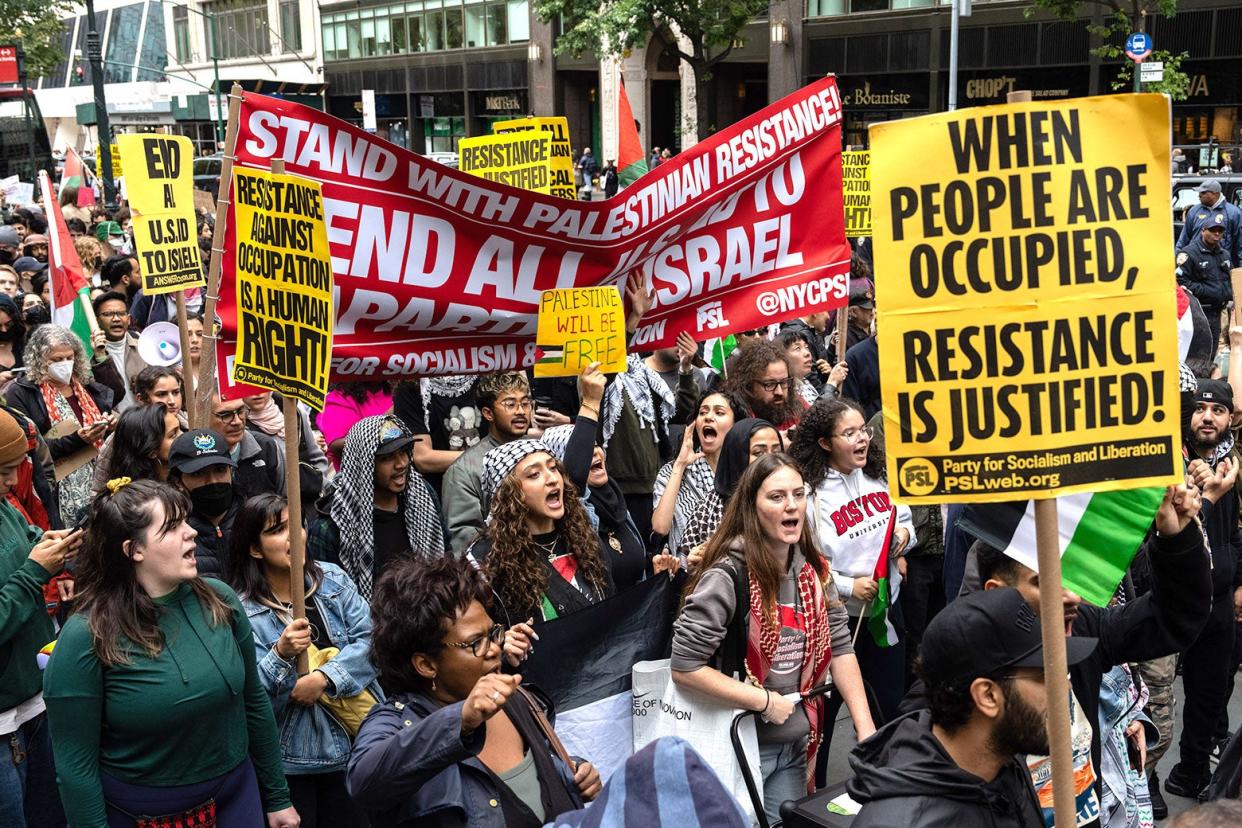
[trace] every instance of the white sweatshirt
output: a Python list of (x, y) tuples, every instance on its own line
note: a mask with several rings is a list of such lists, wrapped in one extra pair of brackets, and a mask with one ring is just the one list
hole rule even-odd
[[(866, 476), (861, 468), (846, 476), (829, 468), (826, 479), (815, 488), (808, 513), (824, 553), (828, 557), (834, 580), (851, 616), (858, 616), (864, 603), (851, 597), (855, 577), (870, 577), (874, 572), (892, 509), (897, 509), (897, 526), (907, 529), (911, 539), (907, 551), (915, 546), (915, 534), (909, 507), (891, 503), (886, 483)], [(890, 599), (896, 601), (901, 579), (895, 562), (889, 561)]]

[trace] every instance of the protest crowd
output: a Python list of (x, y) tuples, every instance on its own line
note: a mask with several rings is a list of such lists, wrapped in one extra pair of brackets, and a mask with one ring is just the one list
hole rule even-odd
[[(782, 804), (831, 788), (844, 822), (859, 827), (1053, 825), (1038, 572), (1007, 553), (999, 504), (905, 505), (890, 498), (877, 331), (886, 322), (869, 244), (858, 244), (849, 261), (846, 309), (787, 315), (706, 346), (684, 331), (673, 346), (649, 351), (631, 339), (653, 307), (654, 287), (636, 270), (621, 287), (629, 349), (615, 374), (591, 362), (577, 376), (541, 377), (528, 370), (332, 383), (320, 412), (271, 392), (210, 400), (207, 421), (188, 426), (199, 362), (219, 323), (203, 317), (207, 289), (185, 291), (188, 359), (160, 359), (148, 332), (179, 318), (171, 293), (147, 296), (129, 208), (78, 207), (77, 191), (63, 187), (57, 202), (4, 211), (0, 248), (0, 724), (13, 760), (0, 763), (0, 826), (331, 826), (752, 825), (747, 805), (693, 742), (658, 738), (641, 750), (610, 745), (606, 720), (571, 741), (557, 704), (596, 678), (628, 682), (638, 660), (665, 658), (668, 692), (754, 715), (759, 820), (780, 820)], [(1157, 495), (1109, 601), (1090, 603), (1068, 588), (1062, 591), (1079, 825), (1146, 828), (1167, 817), (1166, 795), (1206, 803), (1175, 818), (1184, 827), (1242, 824), (1238, 803), (1215, 792), (1234, 765), (1228, 709), (1242, 652), (1242, 453), (1242, 324), (1231, 318), (1231, 267), (1242, 260), (1242, 214), (1207, 180), (1173, 252), (1188, 348), (1177, 365), (1184, 480)], [(88, 341), (53, 320), (53, 273), (70, 248), (80, 261), (96, 325)], [(291, 593), (292, 537), (305, 535), (304, 614)], [(204, 269), (211, 257), (214, 215), (200, 214), (196, 230)], [(849, 751), (850, 778), (827, 779), (828, 752)], [(852, 727), (858, 745), (831, 744), (838, 720)], [(612, 718), (640, 710), (638, 686)], [(56, 239), (57, 213), (72, 239)]]

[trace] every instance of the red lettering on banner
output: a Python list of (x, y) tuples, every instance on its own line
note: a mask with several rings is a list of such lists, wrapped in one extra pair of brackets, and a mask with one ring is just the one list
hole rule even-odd
[(838, 509), (830, 513), (830, 518), (838, 536), (844, 535), (851, 528), (862, 522), (865, 518), (888, 512), (893, 508), (888, 494), (884, 492), (876, 492), (863, 495), (844, 504)]
[[(288, 173), (321, 181), (336, 288), (332, 379), (381, 379), (526, 367), (533, 363), (535, 322), (540, 293), (553, 288), (619, 284), (634, 270), (646, 274), (657, 299), (634, 338), (645, 349), (671, 347), (682, 329), (702, 340), (845, 304), (848, 291), (849, 249), (844, 236), (840, 163), (840, 105), (834, 78), (825, 78), (686, 150), (605, 202), (573, 202), (527, 192), (448, 169), (315, 110), (247, 92), (240, 107), (236, 152), (240, 166), (267, 169), (274, 158), (284, 159)], [(236, 301), (231, 277), (223, 279), (219, 309), (223, 324), (219, 354), (227, 358), (236, 340)], [(232, 274), (236, 235), (230, 221), (226, 236), (223, 274)]]

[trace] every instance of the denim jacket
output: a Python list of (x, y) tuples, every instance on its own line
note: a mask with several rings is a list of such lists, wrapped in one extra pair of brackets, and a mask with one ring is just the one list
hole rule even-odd
[(1099, 721), (1101, 748), (1101, 761), (1098, 769), (1101, 781), (1101, 823), (1122, 828), (1138, 828), (1152, 823), (1150, 798), (1145, 774), (1130, 767), (1124, 730), (1135, 720), (1142, 721), (1147, 750), (1153, 749), (1159, 739), (1155, 726), (1142, 710), (1147, 698), (1146, 690), (1137, 686), (1126, 668), (1116, 665), (1102, 677), (1100, 692)]
[[(270, 698), (280, 732), (281, 747), (286, 773), (292, 775), (343, 771), (349, 759), (351, 744), (350, 736), (322, 705), (303, 706), (290, 701), (290, 694), (297, 680), (296, 660), (285, 660), (276, 653), (275, 644), (289, 621), (270, 608), (243, 597), (243, 603), (253, 628), (259, 676)], [(369, 609), (344, 571), (331, 563), (320, 562), (324, 580), (311, 598), (327, 628), (321, 632), (340, 650), (338, 655), (318, 669), (330, 679), (334, 688), (328, 691), (331, 698), (354, 696), (366, 688), (380, 702), (384, 697), (377, 680), (377, 673), (369, 659), (372, 623)]]

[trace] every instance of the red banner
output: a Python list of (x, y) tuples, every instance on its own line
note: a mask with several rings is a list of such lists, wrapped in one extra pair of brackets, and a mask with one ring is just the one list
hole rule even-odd
[[(844, 305), (848, 294), (849, 248), (844, 235), (840, 157), (840, 102), (834, 78), (825, 78), (695, 145), (604, 202), (574, 202), (523, 191), (449, 169), (316, 110), (248, 92), (242, 101), (235, 157), (242, 166), (268, 170), (273, 159), (282, 158), (288, 173), (321, 181), (335, 281), (337, 318), (332, 356), (333, 381), (391, 379), (521, 368), (533, 364), (539, 294), (546, 289), (622, 284), (630, 271), (643, 270), (656, 294), (655, 304), (634, 337), (634, 348), (672, 347), (682, 329), (702, 340)], [(219, 310), (224, 325), (220, 353), (222, 378), (238, 332), (234, 286), (235, 226), (229, 219)]]

